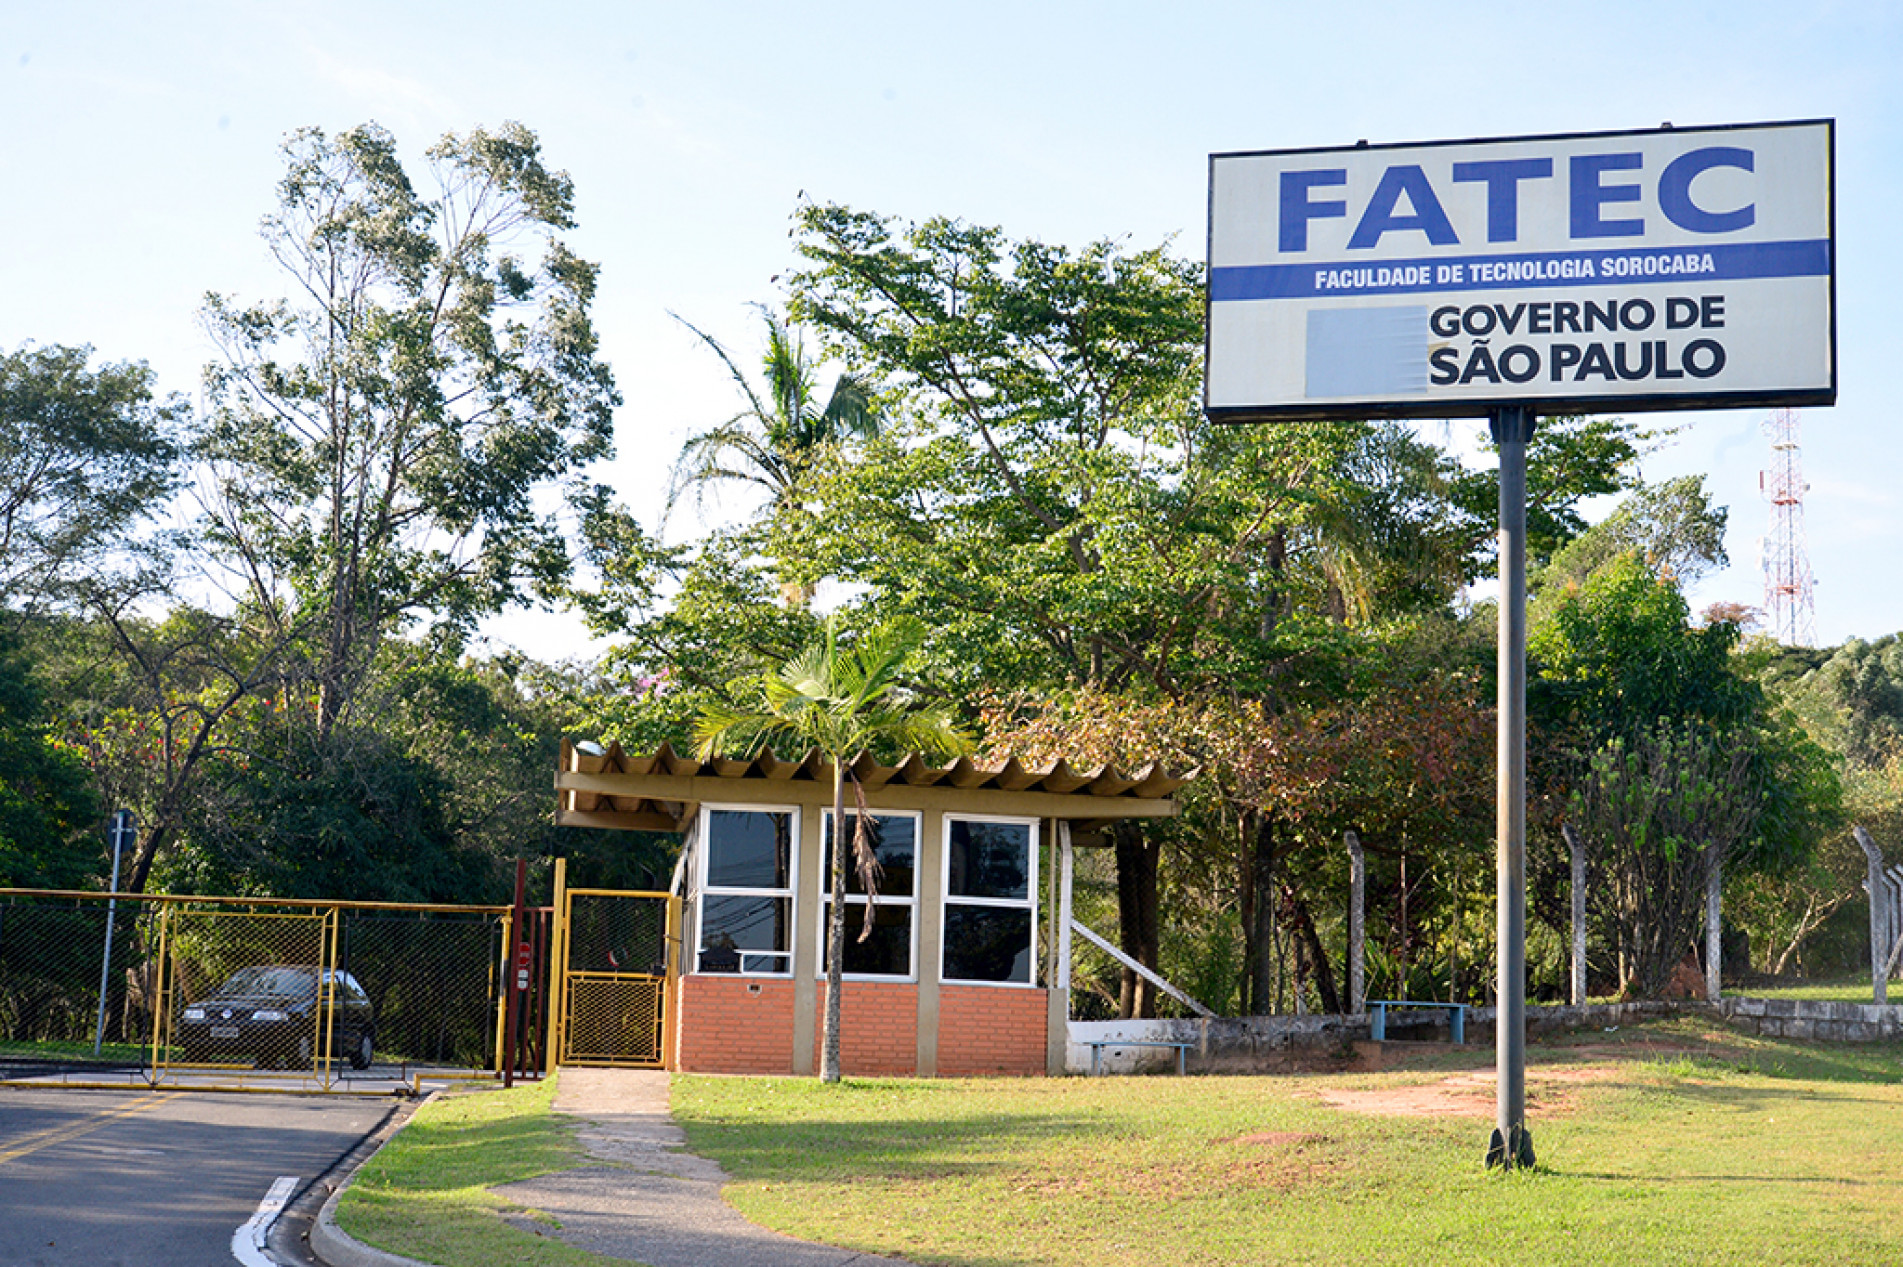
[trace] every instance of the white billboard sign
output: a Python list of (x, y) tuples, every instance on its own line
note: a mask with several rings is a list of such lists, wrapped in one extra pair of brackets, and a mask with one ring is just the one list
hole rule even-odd
[(1453, 417), (1524, 404), (1546, 413), (1834, 403), (1836, 391), (1833, 210), (1834, 124), (1826, 121), (1211, 156), (1206, 411), (1216, 420), (1369, 416)]

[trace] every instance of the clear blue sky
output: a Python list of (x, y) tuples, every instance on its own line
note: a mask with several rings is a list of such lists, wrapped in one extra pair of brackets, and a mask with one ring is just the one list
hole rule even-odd
[[(0, 28), (0, 243), (0, 342), (91, 343), (103, 357), (151, 361), (165, 389), (193, 393), (209, 348), (195, 315), (208, 289), (252, 299), (286, 293), (255, 231), (272, 202), (282, 136), (295, 127), (383, 123), (413, 161), (439, 135), (514, 118), (530, 126), (578, 186), (578, 252), (603, 264), (597, 323), (625, 396), (614, 479), (650, 523), (680, 439), (734, 410), (722, 369), (666, 313), (678, 312), (751, 358), (757, 326), (746, 304), (780, 298), (773, 279), (793, 264), (788, 220), (800, 194), (910, 218), (943, 213), (1058, 242), (1118, 237), (1202, 256), (1209, 152), (1825, 117), (1838, 119), (1839, 406), (1804, 414), (1807, 527), (1820, 643), (1903, 630), (1903, 424), (1886, 374), (1903, 374), (1898, 211), (1903, 205), (1903, 7), (1886, 2), (1296, 5), (973, 2), (951, 7), (885, 3), (517, 4), (222, 1), (156, 5), (86, 2), (14, 7)], [(1693, 602), (1762, 600), (1757, 541), (1769, 524), (1756, 473), (1769, 462), (1761, 411), (1689, 415), (1679, 440), (1646, 462), (1649, 479), (1699, 471), (1731, 514), (1731, 569), (1699, 585)], [(585, 650), (577, 621), (552, 617), (503, 630), (549, 658)], [(1468, 447), (1481, 424), (1457, 422), (1448, 442)]]

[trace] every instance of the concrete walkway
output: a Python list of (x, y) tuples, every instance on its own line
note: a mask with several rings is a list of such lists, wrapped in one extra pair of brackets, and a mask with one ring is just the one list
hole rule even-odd
[[(731, 1179), (713, 1162), (682, 1151), (686, 1139), (668, 1112), (668, 1075), (660, 1071), (569, 1068), (562, 1071), (554, 1108), (579, 1120), (578, 1140), (592, 1158), (603, 1163), (500, 1186), (491, 1191), (524, 1212), (504, 1215), (516, 1227), (610, 1259), (664, 1267), (908, 1267), (904, 1262), (800, 1241), (751, 1224), (721, 1200), (720, 1188)], [(312, 1234), (312, 1247), (331, 1267), (393, 1267), (411, 1262), (358, 1244), (335, 1227), (328, 1204)]]

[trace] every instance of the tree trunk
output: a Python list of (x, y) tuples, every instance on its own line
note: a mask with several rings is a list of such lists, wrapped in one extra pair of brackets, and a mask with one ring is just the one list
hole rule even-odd
[[(1117, 863), (1121, 950), (1143, 966), (1156, 972), (1160, 956), (1158, 906), (1158, 845), (1147, 839), (1139, 824), (1125, 821), (1112, 827)], [(1126, 968), (1122, 973), (1120, 996), (1120, 1016), (1125, 1019), (1155, 1017), (1155, 988), (1149, 980)]]
[(1290, 893), (1290, 907), (1295, 931), (1304, 950), (1304, 954), (1315, 981), (1323, 1013), (1339, 1015), (1343, 1010), (1329, 960), (1320, 940), (1308, 905), (1301, 897)]
[(1265, 639), (1272, 635), (1287, 606), (1282, 583), (1287, 561), (1287, 530), (1279, 526), (1268, 534), (1264, 542), (1266, 568), (1270, 578), (1265, 588), (1260, 616), (1259, 636)]
[(1274, 892), (1273, 888), (1274, 826), (1271, 816), (1263, 814), (1256, 816), (1250, 871), (1250, 901), (1252, 920), (1250, 930), (1248, 975), (1250, 1015), (1271, 1015), (1274, 1009)]
[(1254, 836), (1256, 817), (1253, 811), (1243, 810), (1238, 814), (1236, 848), (1236, 879), (1242, 938), (1242, 962), (1238, 985), (1238, 1015), (1256, 1015), (1254, 985), (1256, 964), (1261, 953), (1257, 934), (1255, 916), (1254, 859)]
[(162, 822), (150, 826), (135, 851), (133, 862), (121, 891), (131, 893), (143, 893), (157, 856), (170, 834), (171, 826), (170, 822)]
[(843, 990), (843, 960), (846, 913), (845, 892), (845, 842), (843, 830), (844, 758), (840, 755), (833, 755), (833, 799), (831, 881), (832, 903), (827, 926), (827, 970), (821, 1077), (824, 1083), (838, 1083), (841, 1079), (841, 1010)]

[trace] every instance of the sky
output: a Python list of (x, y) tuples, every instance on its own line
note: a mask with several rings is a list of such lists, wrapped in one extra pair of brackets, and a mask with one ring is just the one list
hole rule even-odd
[[(443, 134), (519, 120), (540, 135), (546, 161), (574, 177), (578, 224), (569, 246), (602, 267), (595, 324), (622, 391), (615, 463), (601, 474), (655, 528), (669, 465), (685, 437), (736, 412), (726, 370), (672, 315), (694, 322), (751, 364), (761, 343), (755, 303), (778, 304), (795, 257), (788, 229), (802, 197), (914, 220), (941, 214), (1071, 246), (1107, 238), (1203, 257), (1211, 152), (1826, 118), (1837, 120), (1838, 405), (1801, 413), (1805, 527), (1819, 646), (1903, 631), (1903, 434), (1884, 374), (1903, 375), (1903, 310), (1885, 294), (1903, 275), (1895, 225), (1903, 198), (1903, 7), (1890, 3), (1630, 2), (1311, 5), (970, 0), (957, 6), (850, 3), (369, 3), (362, 0), (187, 0), (167, 3), (11, 4), (0, 36), (0, 278), (0, 344), (90, 344), (101, 359), (148, 361), (162, 389), (193, 396), (212, 349), (197, 316), (207, 291), (252, 301), (290, 293), (257, 234), (281, 172), (280, 143), (295, 128), (382, 123), (418, 175), (424, 150)], [(1764, 409), (1655, 416), (1680, 430), (1643, 463), (1647, 480), (1698, 473), (1729, 514), (1729, 568), (1697, 582), (1690, 601), (1764, 605), (1758, 541), (1771, 526), (1758, 475), (1771, 464)], [(588, 652), (577, 616), (556, 614), (499, 621), (488, 634), (550, 660)], [(1427, 432), (1470, 454), (1485, 424), (1465, 419)]]

